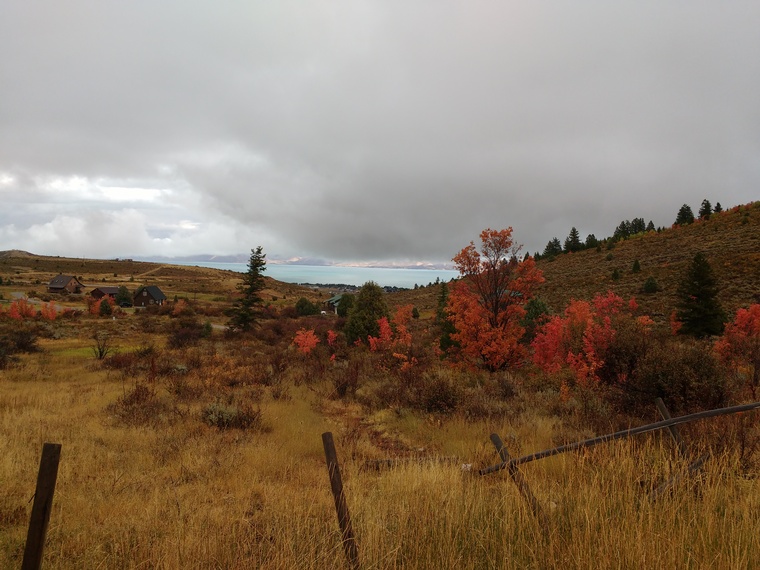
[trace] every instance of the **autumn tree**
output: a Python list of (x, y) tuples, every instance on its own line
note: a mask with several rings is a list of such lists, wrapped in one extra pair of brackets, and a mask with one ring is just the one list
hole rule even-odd
[(449, 318), (457, 331), (450, 337), (459, 344), (456, 354), (463, 362), (493, 371), (521, 364), (525, 356), (524, 346), (519, 342), (525, 331), (522, 322), (525, 312), (524, 305), (530, 300), (536, 287), (544, 280), (532, 257), (518, 263), (517, 255), (522, 247), (513, 242), (511, 227), (501, 230), (484, 229), (480, 235), (481, 247), (479, 252), (472, 241), (453, 258), (456, 267), (462, 277), (455, 285), (449, 297), (448, 308)]
[(706, 256), (699, 251), (694, 257), (685, 276), (679, 285), (677, 292), (679, 301), (677, 307), (677, 318), (681, 325), (679, 332), (699, 338), (722, 334), (726, 317), (718, 298), (718, 285)]
[(263, 303), (261, 293), (265, 287), (263, 273), (266, 269), (266, 256), (262, 250), (262, 246), (251, 250), (247, 271), (243, 276), (243, 280), (237, 287), (240, 296), (234, 301), (232, 306), (227, 313), (230, 318), (228, 325), (231, 330), (245, 332), (250, 330), (260, 316)]
[(379, 337), (380, 331), (378, 322), (382, 317), (389, 318), (389, 313), (383, 289), (376, 282), (370, 281), (362, 286), (355, 297), (353, 305), (349, 312), (344, 332), (349, 343), (360, 341), (365, 342), (369, 336)]
[(742, 308), (738, 310), (733, 321), (726, 326), (724, 336), (716, 345), (716, 349), (726, 362), (736, 369), (742, 366), (746, 367), (753, 399), (757, 397), (757, 390), (760, 386), (760, 304), (754, 304), (746, 309)]
[(612, 291), (604, 295), (597, 295), (592, 301), (576, 300), (570, 302), (563, 315), (552, 316), (540, 329), (532, 343), (534, 363), (545, 372), (554, 373), (566, 368), (573, 371), (576, 381), (593, 385), (598, 383), (611, 384), (625, 383), (634, 371), (638, 360), (645, 354), (648, 333), (653, 323), (649, 317), (636, 316), (637, 306), (633, 299), (626, 302)]

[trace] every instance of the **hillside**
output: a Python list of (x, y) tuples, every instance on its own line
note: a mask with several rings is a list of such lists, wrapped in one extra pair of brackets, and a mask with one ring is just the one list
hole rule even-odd
[[(707, 256), (720, 284), (720, 300), (730, 315), (738, 308), (760, 301), (760, 201), (743, 206), (739, 206), (690, 225), (637, 235), (614, 244), (613, 249), (590, 250), (560, 255), (553, 260), (543, 259), (537, 263), (546, 280), (537, 293), (549, 306), (552, 312), (561, 312), (571, 299), (587, 299), (610, 290), (626, 298), (635, 297), (644, 312), (663, 323), (675, 307), (677, 287), (695, 253), (701, 251)], [(84, 284), (94, 287), (102, 284), (125, 285), (131, 289), (142, 284), (159, 285), (171, 300), (175, 295), (213, 303), (225, 303), (239, 281), (239, 274), (226, 270), (126, 260), (98, 260), (40, 256), (17, 250), (0, 252), (0, 276), (5, 284), (11, 279), (17, 289), (44, 292), (44, 285), (58, 273), (77, 275)], [(325, 300), (331, 293), (277, 281), (267, 277), (265, 294), (277, 305), (292, 304), (303, 295), (313, 301)], [(412, 304), (418, 308), (423, 319), (433, 315), (440, 292), (438, 285), (389, 294), (388, 301), (393, 306)], [(655, 278), (661, 290), (654, 294), (643, 294), (641, 288), (649, 276)], [(632, 273), (634, 260), (639, 260), (640, 272)], [(615, 268), (619, 273), (619, 280), (612, 279)]]
[[(543, 259), (536, 264), (543, 272), (546, 280), (537, 293), (549, 306), (552, 312), (561, 312), (571, 299), (589, 299), (598, 294), (612, 290), (626, 299), (635, 297), (643, 312), (664, 323), (675, 307), (677, 287), (695, 254), (700, 250), (706, 255), (720, 284), (720, 300), (727, 312), (732, 315), (737, 309), (760, 301), (760, 201), (712, 215), (709, 220), (656, 232), (640, 234), (614, 244), (612, 250), (603, 245), (599, 253), (595, 249), (560, 255), (553, 260)], [(439, 292), (439, 287), (426, 287), (391, 295), (393, 305), (412, 303), (424, 314), (435, 309)], [(649, 276), (653, 276), (662, 290), (654, 294), (642, 294), (642, 286)], [(631, 271), (637, 258), (641, 269), (637, 274)], [(615, 268), (620, 274), (619, 280), (612, 279)]]

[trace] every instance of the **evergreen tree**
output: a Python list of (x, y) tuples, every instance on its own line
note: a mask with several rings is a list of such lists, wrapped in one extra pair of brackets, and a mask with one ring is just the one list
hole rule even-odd
[(581, 250), (583, 246), (580, 240), (580, 236), (578, 230), (574, 227), (572, 227), (571, 230), (564, 243), (564, 252), (576, 252)]
[(712, 206), (708, 199), (704, 199), (701, 204), (698, 214), (700, 219), (704, 220), (709, 219), (712, 213)]
[(544, 250), (543, 255), (545, 257), (553, 257), (562, 253), (562, 245), (558, 238), (554, 237), (553, 239), (548, 242)]
[(585, 248), (588, 249), (598, 248), (599, 242), (593, 233), (587, 236), (585, 242)]
[(700, 252), (695, 255), (686, 275), (680, 284), (677, 291), (678, 300), (677, 311), (677, 318), (682, 324), (679, 332), (701, 338), (722, 333), (726, 316), (717, 298), (718, 286), (711, 267), (704, 254)]
[(723, 209), (720, 203), (721, 202), (716, 202), (716, 204), (713, 210), (714, 213), (719, 213), (723, 211)]
[(241, 296), (234, 301), (232, 306), (226, 313), (230, 318), (228, 325), (231, 330), (244, 332), (250, 330), (260, 316), (263, 303), (261, 292), (265, 288), (263, 273), (266, 269), (266, 258), (260, 245), (255, 250), (251, 250), (247, 271), (243, 276), (243, 281), (236, 287)]
[(652, 231), (656, 231), (655, 227), (652, 221), (650, 220), (647, 225), (646, 227), (646, 231), (648, 232)]
[(337, 315), (344, 318), (348, 316), (350, 309), (354, 306), (355, 296), (352, 294), (347, 294), (342, 295), (338, 303), (337, 308)]
[(642, 288), (642, 292), (646, 294), (653, 294), (659, 292), (659, 286), (657, 282), (653, 276), (649, 276), (645, 282)]
[(547, 304), (540, 297), (532, 297), (525, 305), (525, 314), (520, 324), (526, 329), (521, 341), (525, 344), (530, 344), (535, 337), (540, 326), (545, 323), (549, 316), (549, 309)]
[(118, 306), (123, 307), (131, 306), (133, 299), (126, 286), (120, 286), (115, 297), (115, 301)]
[(679, 210), (675, 222), (676, 225), (687, 225), (693, 223), (695, 218), (691, 209), (689, 205), (683, 204)]
[(631, 228), (631, 221), (625, 220), (618, 225), (613, 234), (613, 240), (615, 241), (627, 239), (632, 233)]
[(454, 325), (448, 317), (447, 304), (449, 295), (448, 288), (445, 282), (442, 282), (438, 298), (436, 314), (436, 323), (440, 326), (441, 334), (439, 342), (439, 348), (443, 356), (452, 348), (458, 346), (458, 343), (451, 338), (456, 333), (456, 329)]
[(379, 336), (379, 327), (378, 320), (384, 317), (389, 317), (389, 311), (384, 296), (384, 290), (373, 281), (369, 281), (361, 287), (355, 299), (354, 305), (349, 312), (345, 328), (346, 337), (349, 343), (353, 343), (358, 340), (365, 341), (370, 335), (375, 337)]
[(319, 314), (320, 310), (318, 306), (308, 299), (302, 296), (297, 302), (295, 306), (295, 309), (298, 316), (307, 316)]
[(630, 222), (630, 227), (631, 235), (642, 233), (646, 231), (646, 226), (645, 222), (643, 218), (635, 218)]
[(640, 263), (638, 259), (635, 259), (633, 263), (632, 269), (632, 273), (638, 273), (642, 270), (641, 269)]

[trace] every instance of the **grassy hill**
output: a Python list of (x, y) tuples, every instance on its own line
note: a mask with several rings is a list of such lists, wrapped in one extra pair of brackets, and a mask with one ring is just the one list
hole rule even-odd
[[(648, 314), (657, 321), (664, 322), (675, 307), (677, 288), (695, 254), (700, 251), (706, 255), (720, 285), (719, 299), (730, 316), (739, 308), (760, 302), (760, 201), (712, 215), (711, 219), (684, 226), (678, 226), (658, 232), (638, 234), (626, 240), (617, 242), (609, 250), (604, 244), (599, 252), (593, 249), (558, 256), (552, 260), (543, 259), (536, 264), (543, 272), (546, 280), (537, 293), (549, 305), (551, 312), (561, 312), (571, 299), (591, 299), (594, 295), (611, 290), (626, 299), (635, 297), (643, 313)], [(416, 290), (394, 294), (391, 298), (394, 304), (412, 303), (423, 313), (435, 310), (439, 287), (426, 287)], [(649, 276), (654, 277), (661, 290), (653, 294), (644, 294), (641, 289)], [(639, 260), (640, 272), (632, 273), (635, 260)], [(616, 268), (620, 279), (612, 279)]]

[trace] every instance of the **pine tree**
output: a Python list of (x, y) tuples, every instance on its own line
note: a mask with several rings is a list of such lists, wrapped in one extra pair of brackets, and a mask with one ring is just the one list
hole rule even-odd
[(234, 301), (232, 306), (227, 313), (230, 318), (228, 325), (231, 330), (245, 332), (250, 330), (260, 316), (263, 299), (260, 292), (265, 288), (263, 273), (266, 269), (266, 256), (262, 251), (262, 247), (258, 246), (255, 250), (251, 250), (247, 272), (243, 276), (243, 281), (237, 287), (240, 297)]
[(656, 231), (653, 222), (650, 220), (647, 225), (646, 227), (646, 231), (648, 232), (652, 231)]
[(642, 270), (641, 269), (640, 263), (638, 259), (635, 259), (632, 266), (632, 273), (638, 273)]
[(711, 267), (704, 254), (700, 252), (695, 255), (686, 275), (678, 287), (677, 294), (679, 301), (677, 307), (677, 318), (682, 324), (679, 332), (700, 338), (722, 334), (726, 316), (717, 298), (718, 286)]
[(709, 219), (712, 213), (712, 206), (708, 199), (704, 199), (701, 204), (698, 214), (700, 219), (704, 220)]
[(713, 210), (714, 213), (720, 213), (724, 210), (723, 209), (721, 205), (720, 202), (716, 202), (716, 204)]
[(354, 304), (349, 313), (344, 332), (349, 343), (353, 343), (359, 340), (366, 341), (368, 336), (379, 337), (379, 319), (390, 316), (384, 295), (384, 290), (372, 280), (362, 286), (355, 298)]
[(580, 240), (580, 236), (578, 230), (574, 227), (572, 227), (571, 230), (564, 243), (564, 252), (576, 252), (582, 250), (583, 246)]
[(543, 257), (553, 257), (562, 253), (562, 245), (558, 238), (554, 237), (553, 239), (548, 242), (545, 248), (543, 253)]
[(599, 242), (593, 233), (592, 234), (588, 234), (585, 241), (585, 245), (586, 249), (592, 249), (596, 248), (599, 244)]
[(676, 225), (687, 225), (693, 223), (695, 218), (693, 213), (689, 205), (683, 204), (679, 210), (675, 222)]

